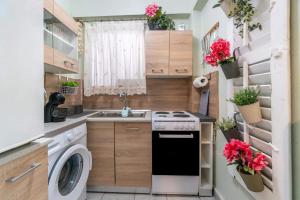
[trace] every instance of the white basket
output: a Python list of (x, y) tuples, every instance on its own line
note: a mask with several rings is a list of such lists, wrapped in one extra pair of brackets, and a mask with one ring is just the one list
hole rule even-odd
[(60, 91), (62, 94), (69, 95), (77, 95), (79, 90), (79, 87), (62, 86), (61, 85)]

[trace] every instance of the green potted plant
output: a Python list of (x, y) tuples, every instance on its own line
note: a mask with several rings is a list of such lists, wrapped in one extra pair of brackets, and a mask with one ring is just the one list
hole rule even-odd
[(250, 0), (218, 0), (217, 5), (216, 3), (213, 7), (215, 8), (220, 6), (228, 17), (233, 17), (234, 19), (234, 24), (237, 30), (239, 30), (239, 34), (242, 38), (243, 36), (243, 24), (246, 23), (248, 24), (248, 29), (250, 32), (256, 29), (262, 30), (262, 26), (259, 22), (255, 23), (251, 23), (252, 21), (252, 17), (253, 17), (255, 13), (255, 9), (252, 4)]
[(226, 118), (222, 118), (222, 120), (218, 122), (217, 121), (217, 126), (222, 132), (228, 142), (230, 142), (231, 139), (235, 139), (242, 140), (241, 134), (238, 129), (237, 125), (234, 119), (229, 117), (224, 117)]
[(148, 24), (150, 30), (174, 30), (175, 28), (175, 24), (173, 20), (168, 16), (165, 14), (167, 13), (162, 11), (162, 7), (159, 6), (155, 3), (148, 5), (145, 10), (145, 14), (147, 18)]
[(260, 92), (258, 89), (249, 88), (245, 88), (234, 94), (233, 98), (229, 100), (236, 105), (243, 118), (247, 123), (251, 124), (260, 122), (262, 119), (260, 107), (258, 99)]
[(211, 45), (210, 50), (210, 54), (206, 55), (205, 58), (206, 63), (210, 64), (212, 67), (216, 67), (220, 65), (225, 76), (227, 80), (228, 79), (238, 78), (240, 75), (240, 70), (237, 59), (235, 58), (235, 54), (231, 57), (230, 50), (230, 42), (221, 38), (220, 38)]
[(61, 87), (60, 89), (61, 93), (68, 95), (76, 95), (78, 92), (78, 88), (79, 90), (80, 83), (75, 81), (65, 81), (67, 82), (63, 82), (61, 83)]
[(228, 165), (236, 165), (236, 170), (240, 175), (246, 186), (250, 191), (255, 192), (261, 192), (264, 190), (264, 186), (261, 174), (261, 172), (268, 164), (265, 155), (261, 153), (253, 153), (253, 152), (248, 144), (239, 140), (232, 139), (229, 143), (226, 144), (223, 151), (223, 155), (225, 156)]

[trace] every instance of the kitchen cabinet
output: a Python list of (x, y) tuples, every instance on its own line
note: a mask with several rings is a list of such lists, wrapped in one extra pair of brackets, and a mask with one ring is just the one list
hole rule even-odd
[(77, 36), (79, 29), (77, 22), (70, 16), (66, 12), (62, 7), (53, 0), (44, 0), (44, 48), (45, 72), (57, 74), (62, 74), (79, 73), (78, 60), (78, 52)]
[(39, 200), (48, 200), (48, 149), (46, 145), (22, 157), (12, 161), (0, 166), (0, 194), (1, 200), (18, 200), (22, 199)]
[(183, 77), (192, 76), (193, 71), (192, 68), (192, 43), (193, 37), (191, 31), (146, 31), (145, 42), (146, 66), (146, 73), (148, 77)]
[(152, 168), (151, 147), (151, 127), (150, 123), (116, 123), (115, 128), (115, 146), (116, 178), (116, 185), (119, 186), (144, 187), (150, 187), (151, 185)]
[(151, 137), (151, 123), (141, 122), (142, 123), (124, 122), (87, 122), (87, 128), (88, 132), (87, 139), (87, 145), (92, 154), (93, 164), (87, 184), (92, 189), (111, 186), (137, 187), (150, 188), (151, 184), (152, 169), (151, 146), (152, 142)]
[(146, 60), (146, 71), (147, 75), (151, 75), (162, 76), (168, 75), (169, 61), (169, 37), (170, 35), (168, 31), (147, 31), (146, 33), (145, 40), (146, 50), (145, 48)]
[(87, 125), (88, 136), (87, 137), (87, 148), (91, 151), (93, 160), (92, 169), (90, 173), (87, 185), (90, 186), (111, 186), (115, 185), (115, 174), (114, 141), (114, 123), (112, 122), (107, 123), (95, 122), (88, 122)]
[(192, 33), (189, 31), (170, 31), (170, 55), (169, 70), (169, 74), (172, 75), (183, 75), (192, 76)]

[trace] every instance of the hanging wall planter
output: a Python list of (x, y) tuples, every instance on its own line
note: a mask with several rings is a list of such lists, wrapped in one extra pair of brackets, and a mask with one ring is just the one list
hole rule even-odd
[(264, 186), (261, 174), (259, 173), (253, 174), (255, 175), (249, 174), (245, 174), (247, 173), (242, 172), (237, 169), (237, 170), (244, 182), (246, 186), (250, 191), (255, 192), (262, 192), (264, 190)]
[(240, 76), (240, 70), (237, 59), (236, 61), (235, 61), (231, 63), (222, 64), (221, 67), (224, 74), (226, 78), (226, 79), (230, 79), (237, 78)]
[(236, 105), (243, 118), (246, 123), (251, 124), (257, 123), (261, 121), (262, 117), (259, 103), (258, 99), (258, 95), (260, 94), (259, 90), (250, 88), (245, 88), (234, 94), (234, 96), (230, 101)]
[(260, 122), (262, 119), (260, 106), (258, 101), (255, 103), (251, 104), (242, 106), (238, 106), (238, 110), (239, 110), (243, 118), (247, 123), (251, 124)]
[(237, 125), (236, 120), (228, 117), (226, 118), (221, 118), (223, 119), (219, 122), (217, 122), (217, 126), (222, 132), (227, 141), (228, 142), (229, 142), (233, 139), (242, 140), (242, 137), (240, 131), (238, 129)]

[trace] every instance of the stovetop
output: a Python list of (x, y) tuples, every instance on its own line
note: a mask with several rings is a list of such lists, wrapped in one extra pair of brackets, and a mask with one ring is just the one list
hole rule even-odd
[(184, 111), (153, 111), (152, 114), (152, 130), (168, 130), (173, 131), (171, 130), (180, 131), (178, 130), (185, 131), (198, 130), (199, 128), (199, 119), (195, 116), (188, 112)]

